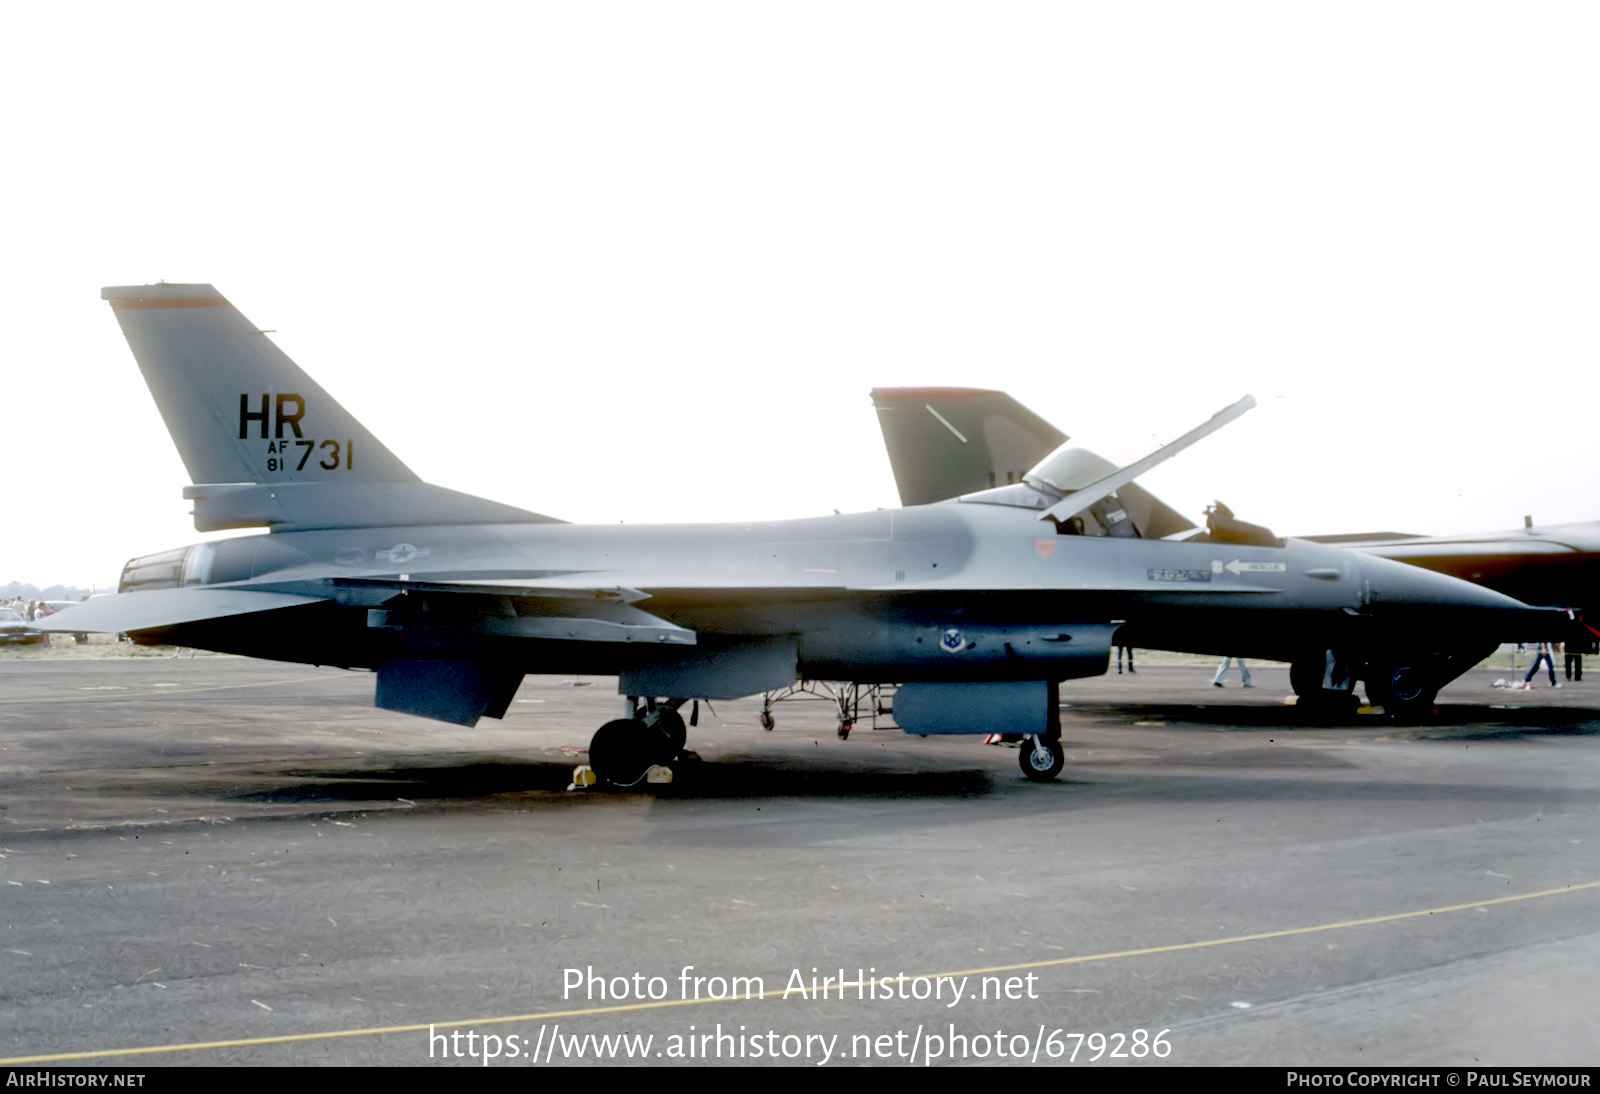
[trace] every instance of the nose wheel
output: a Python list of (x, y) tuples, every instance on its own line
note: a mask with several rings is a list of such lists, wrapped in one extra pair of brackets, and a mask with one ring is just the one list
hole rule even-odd
[(1035, 735), (1024, 740), (1019, 750), (1019, 764), (1024, 775), (1031, 781), (1046, 782), (1054, 780), (1064, 767), (1064, 749), (1058, 736)]
[(1411, 662), (1399, 661), (1370, 665), (1365, 683), (1369, 701), (1382, 707), (1391, 717), (1408, 718), (1424, 717), (1431, 712), (1440, 687), (1439, 675), (1425, 659)]

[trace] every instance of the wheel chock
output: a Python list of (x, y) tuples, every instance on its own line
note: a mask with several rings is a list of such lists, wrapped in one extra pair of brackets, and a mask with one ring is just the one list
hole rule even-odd
[(589, 765), (579, 765), (574, 769), (571, 784), (567, 787), (568, 791), (573, 791), (590, 788), (597, 783), (597, 775)]
[(651, 784), (670, 784), (673, 780), (673, 772), (671, 768), (664, 765), (653, 765), (646, 771), (646, 783)]

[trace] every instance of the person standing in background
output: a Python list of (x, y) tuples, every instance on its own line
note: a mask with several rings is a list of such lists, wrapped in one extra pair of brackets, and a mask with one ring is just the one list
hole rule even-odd
[(1550, 687), (1561, 687), (1555, 676), (1552, 644), (1548, 642), (1539, 642), (1536, 655), (1533, 662), (1519, 687), (1523, 689), (1529, 689), (1533, 686), (1531, 680), (1542, 664), (1548, 669)]
[(1225, 681), (1231, 662), (1237, 662), (1241, 678), (1241, 687), (1248, 688), (1253, 687), (1251, 675), (1243, 658), (1233, 658), (1225, 657), (1214, 676), (1213, 685), (1220, 688), (1225, 686)]

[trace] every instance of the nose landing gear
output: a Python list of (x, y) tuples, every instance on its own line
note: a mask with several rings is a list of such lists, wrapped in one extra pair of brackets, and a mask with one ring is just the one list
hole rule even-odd
[(1423, 657), (1412, 661), (1394, 660), (1369, 666), (1365, 681), (1369, 702), (1384, 709), (1392, 718), (1410, 719), (1426, 717), (1432, 711), (1437, 694), (1443, 683), (1441, 671)]
[(1392, 652), (1370, 658), (1363, 674), (1368, 701), (1382, 708), (1389, 717), (1402, 720), (1423, 720), (1431, 715), (1439, 691), (1495, 650), (1493, 646), (1417, 654)]

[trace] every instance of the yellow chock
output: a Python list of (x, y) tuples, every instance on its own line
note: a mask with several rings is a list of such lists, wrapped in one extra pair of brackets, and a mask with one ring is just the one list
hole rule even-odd
[(597, 775), (589, 765), (580, 765), (574, 769), (571, 783), (567, 789), (572, 790), (586, 789), (595, 785), (597, 781)]

